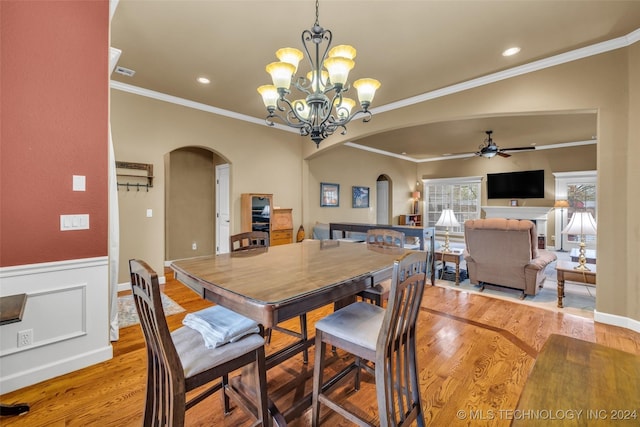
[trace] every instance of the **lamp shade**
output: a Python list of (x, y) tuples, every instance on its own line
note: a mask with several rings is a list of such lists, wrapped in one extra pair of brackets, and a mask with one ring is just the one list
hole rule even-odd
[(416, 191), (412, 192), (412, 198), (416, 200), (420, 199), (421, 194), (420, 193), (419, 191)]
[(554, 208), (568, 208), (569, 206), (569, 202), (566, 200), (556, 200), (554, 206)]
[(436, 223), (435, 226), (455, 227), (460, 226), (459, 222), (456, 220), (454, 212), (450, 209), (443, 209), (440, 217)]
[(563, 234), (580, 235), (597, 235), (597, 229), (596, 222), (590, 212), (575, 212), (572, 216), (570, 221), (566, 228), (562, 232)]

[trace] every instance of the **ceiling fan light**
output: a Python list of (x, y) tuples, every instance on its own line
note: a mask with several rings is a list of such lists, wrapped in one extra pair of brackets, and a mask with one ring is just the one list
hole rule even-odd
[(300, 61), (303, 57), (303, 53), (299, 50), (294, 48), (282, 48), (276, 51), (276, 56), (279, 60), (283, 62), (288, 63), (294, 66), (294, 72), (291, 74), (295, 74)]
[(328, 71), (330, 80), (332, 84), (336, 85), (340, 85), (344, 86), (346, 84), (350, 70), (355, 66), (355, 62), (350, 59), (342, 57), (332, 57), (328, 58), (324, 61), (324, 65)]
[(328, 53), (328, 57), (341, 57), (353, 60), (356, 56), (356, 49), (349, 45), (339, 45), (332, 48)]
[(273, 84), (277, 89), (289, 89), (291, 82), (292, 77), (295, 71), (295, 67), (291, 64), (286, 62), (274, 62), (266, 65), (266, 71), (270, 74), (272, 78)]
[(355, 81), (353, 85), (357, 90), (359, 100), (361, 104), (370, 104), (374, 97), (376, 90), (382, 85), (378, 80), (369, 78), (364, 78)]
[(263, 85), (259, 87), (258, 86), (257, 90), (262, 97), (265, 107), (270, 108), (275, 108), (279, 97), (276, 87), (272, 85)]

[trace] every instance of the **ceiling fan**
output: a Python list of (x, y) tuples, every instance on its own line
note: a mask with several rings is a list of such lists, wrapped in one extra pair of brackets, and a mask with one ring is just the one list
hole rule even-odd
[(495, 144), (492, 138), (493, 130), (488, 130), (484, 132), (488, 135), (483, 144), (479, 146), (479, 151), (475, 152), (475, 156), (480, 156), (488, 158), (494, 157), (496, 155), (503, 157), (508, 157), (512, 156), (506, 152), (509, 151), (516, 151), (535, 150), (535, 146), (522, 147), (502, 149)]

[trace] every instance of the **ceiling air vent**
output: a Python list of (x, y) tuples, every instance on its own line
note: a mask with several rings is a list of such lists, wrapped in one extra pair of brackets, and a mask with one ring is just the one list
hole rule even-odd
[(117, 66), (115, 70), (116, 73), (126, 76), (131, 77), (135, 74), (135, 71), (121, 66)]

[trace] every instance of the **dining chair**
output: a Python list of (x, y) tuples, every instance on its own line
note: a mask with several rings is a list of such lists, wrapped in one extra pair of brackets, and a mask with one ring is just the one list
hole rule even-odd
[[(424, 415), (421, 407), (416, 350), (416, 323), (427, 275), (427, 260), (424, 252), (409, 252), (394, 262), (391, 290), (386, 309), (367, 302), (357, 302), (349, 305), (316, 322), (315, 360), (314, 365), (312, 405), (312, 427), (318, 427), (320, 418), (320, 403), (360, 426), (371, 426), (361, 415), (351, 411), (329, 396), (338, 379), (355, 370), (355, 390), (360, 388), (360, 371), (365, 365), (362, 361), (370, 361), (374, 363), (375, 382), (380, 426), (405, 426), (415, 422), (420, 426), (425, 426)], [(322, 382), (325, 365), (326, 345), (335, 346), (355, 356), (355, 362), (327, 381)]]
[(261, 231), (251, 231), (236, 234), (230, 236), (230, 248), (231, 252), (244, 251), (259, 248), (269, 247), (269, 233)]
[[(236, 341), (211, 349), (207, 348), (200, 332), (185, 326), (181, 327), (170, 333), (162, 306), (160, 291), (157, 275), (144, 261), (132, 259), (129, 263), (133, 296), (146, 343), (147, 355), (147, 386), (143, 425), (179, 427), (184, 425), (186, 411), (218, 390), (222, 390), (223, 402), (225, 414), (229, 413), (229, 399), (233, 398), (237, 405), (247, 411), (255, 420), (252, 426), (269, 426), (268, 417), (264, 340), (260, 333), (252, 333)], [(257, 408), (253, 409), (228, 385), (228, 373), (255, 362), (255, 392)], [(220, 380), (187, 401), (186, 393), (218, 379)]]
[[(369, 229), (367, 233), (365, 242), (368, 248), (404, 248), (405, 238), (405, 234), (396, 230), (386, 229)], [(388, 297), (391, 284), (391, 280), (387, 279), (371, 286), (358, 294), (363, 300), (371, 302), (381, 307), (384, 302)]]
[[(254, 250), (260, 248), (264, 248), (269, 246), (269, 237), (267, 232), (253, 231), (236, 234), (230, 236), (230, 247), (232, 252), (238, 253), (238, 252)], [(271, 327), (265, 330), (266, 343), (271, 343), (272, 329), (284, 333), (305, 341), (308, 339), (307, 324), (307, 319), (306, 314), (299, 315), (300, 325), (300, 333), (278, 326)], [(303, 363), (308, 364), (308, 348), (303, 349)]]

